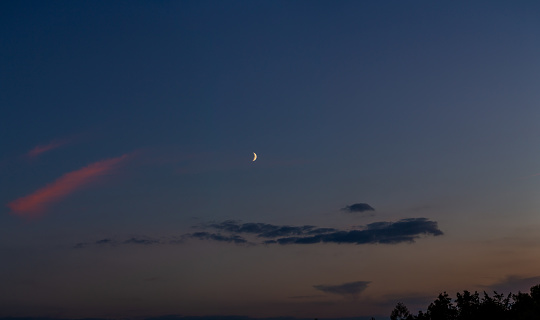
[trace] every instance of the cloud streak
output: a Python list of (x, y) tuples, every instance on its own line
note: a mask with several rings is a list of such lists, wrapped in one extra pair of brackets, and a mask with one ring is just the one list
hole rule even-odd
[(271, 238), (296, 235), (310, 235), (324, 233), (333, 231), (337, 231), (337, 229), (331, 228), (317, 228), (314, 226), (309, 225), (299, 226), (281, 226), (263, 223), (240, 223), (234, 220), (229, 220), (215, 224), (203, 225), (202, 228), (212, 228), (227, 232), (252, 234), (262, 238)]
[(317, 290), (327, 293), (339, 295), (349, 298), (353, 298), (353, 299), (357, 298), (359, 294), (365, 290), (370, 282), (371, 281), (357, 281), (355, 282), (351, 282), (338, 285), (318, 285), (312, 286)]
[(99, 177), (104, 175), (110, 172), (129, 157), (129, 155), (122, 156), (93, 163), (80, 169), (65, 174), (53, 182), (38, 190), (26, 196), (17, 199), (9, 203), (8, 206), (12, 211), (16, 215), (27, 218), (35, 218), (42, 214), (50, 204), (57, 202), (77, 190), (94, 181)]
[(118, 242), (114, 240), (109, 238), (105, 238), (105, 239), (98, 240), (94, 242), (90, 243), (86, 242), (84, 243), (82, 242), (75, 245), (74, 248), (84, 248), (90, 246), (114, 246), (118, 244)]
[[(165, 243), (165, 241), (157, 239), (146, 237), (132, 237), (126, 240), (121, 241), (110, 238), (106, 238), (92, 242), (82, 242), (75, 245), (74, 248), (78, 249), (93, 246), (103, 247), (107, 246), (130, 245), (141, 245), (146, 246), (157, 245)], [(169, 242), (172, 243), (174, 242)]]
[(237, 235), (225, 236), (220, 234), (204, 232), (197, 232), (190, 234), (184, 235), (184, 237), (200, 239), (201, 240), (211, 240), (221, 242), (226, 242), (240, 244), (247, 244), (248, 242), (247, 240), (242, 237)]
[(67, 139), (63, 139), (61, 140), (54, 140), (47, 144), (43, 145), (39, 145), (30, 150), (26, 155), (30, 158), (34, 158), (48, 151), (50, 151), (65, 145), (69, 143), (71, 141)]
[(249, 241), (242, 237), (237, 235), (223, 235), (218, 233), (200, 232), (196, 232), (174, 237), (167, 237), (153, 238), (145, 236), (131, 237), (125, 240), (121, 240), (115, 237), (113, 238), (106, 238), (91, 242), (80, 242), (73, 246), (73, 248), (78, 249), (90, 247), (107, 247), (124, 245), (145, 246), (168, 245), (176, 245), (185, 244), (185, 240), (189, 239), (204, 240), (209, 240), (219, 242), (233, 243), (241, 245), (244, 244), (252, 244)]

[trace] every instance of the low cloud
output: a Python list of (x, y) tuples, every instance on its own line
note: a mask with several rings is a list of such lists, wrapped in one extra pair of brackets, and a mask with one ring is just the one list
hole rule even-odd
[(133, 237), (123, 242), (125, 244), (148, 245), (159, 244), (162, 242), (159, 240), (154, 239), (140, 238)]
[(336, 243), (340, 244), (344, 243), (357, 244), (396, 244), (404, 242), (413, 242), (422, 235), (428, 235), (439, 236), (444, 234), (438, 227), (437, 222), (429, 220), (425, 218), (412, 218), (410, 219), (403, 219), (396, 222), (377, 222), (369, 224), (362, 230), (338, 231), (313, 236), (295, 237), (283, 237), (278, 239), (265, 241), (266, 244), (279, 244), (283, 245), (296, 244)]
[(114, 240), (109, 238), (105, 238), (105, 239), (98, 240), (94, 242), (82, 242), (75, 245), (74, 248), (80, 249), (78, 248), (84, 248), (90, 246), (113, 246), (118, 244), (118, 242)]
[(242, 237), (237, 235), (225, 236), (220, 234), (204, 232), (195, 232), (197, 233), (193, 233), (184, 235), (184, 237), (191, 238), (193, 238), (203, 240), (210, 240), (222, 242), (226, 242), (240, 244), (247, 244), (248, 242), (247, 240)]
[(122, 241), (109, 238), (106, 238), (92, 242), (82, 242), (75, 245), (74, 248), (83, 248), (92, 246), (97, 247), (113, 246), (124, 245), (145, 245), (145, 246), (162, 244), (165, 243), (163, 240), (153, 239), (145, 237), (132, 237)]
[(119, 157), (96, 162), (77, 170), (65, 174), (53, 182), (26, 196), (17, 199), (9, 203), (8, 206), (14, 214), (27, 218), (33, 218), (37, 217), (45, 211), (49, 205), (59, 201), (75, 191), (94, 181), (99, 177), (104, 175), (110, 172), (129, 157), (127, 154)]
[(345, 211), (353, 213), (359, 213), (369, 211), (375, 211), (375, 209), (368, 204), (366, 203), (354, 203), (356, 204), (348, 205), (340, 210)]
[(317, 234), (335, 231), (337, 230), (333, 228), (316, 228), (315, 226), (307, 225), (301, 226), (275, 225), (263, 223), (241, 223), (238, 221), (232, 220), (228, 220), (223, 222), (199, 226), (201, 228), (211, 228), (232, 233), (238, 233), (253, 234), (258, 237), (267, 238), (283, 237), (284, 236)]
[[(109, 238), (90, 243), (78, 243), (74, 248), (81, 248), (89, 246), (95, 246), (129, 244), (138, 245), (185, 244), (189, 239), (223, 242), (241, 245), (255, 245), (259, 244), (270, 245), (274, 244), (285, 245), (300, 245), (326, 243), (351, 244), (398, 244), (404, 242), (411, 243), (422, 236), (438, 236), (443, 235), (436, 222), (423, 218), (401, 219), (396, 222), (376, 222), (350, 230), (341, 230), (333, 228), (321, 228), (309, 225), (299, 226), (283, 226), (260, 223), (242, 223), (230, 220), (219, 223), (194, 226), (196, 228), (202, 228), (217, 229), (222, 232), (210, 232), (204, 231), (189, 233), (174, 237), (163, 237), (158, 239), (147, 237), (133, 237), (123, 241), (113, 240)], [(252, 238), (247, 238), (239, 234), (246, 234)], [(255, 239), (266, 238), (261, 242)], [(296, 236), (280, 236), (284, 234)]]
[(360, 293), (364, 291), (367, 287), (370, 281), (357, 281), (355, 282), (344, 283), (339, 285), (314, 285), (313, 287), (317, 290), (327, 293), (339, 295), (343, 296), (343, 297), (356, 299)]

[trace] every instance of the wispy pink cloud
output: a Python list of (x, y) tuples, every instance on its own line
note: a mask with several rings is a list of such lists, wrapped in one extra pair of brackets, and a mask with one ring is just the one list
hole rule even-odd
[(519, 179), (526, 180), (524, 179), (529, 179), (535, 177), (540, 176), (540, 173), (535, 173), (537, 174), (534, 174), (522, 177)]
[(27, 218), (34, 218), (44, 213), (48, 206), (58, 201), (79, 189), (92, 182), (97, 178), (106, 174), (114, 169), (131, 155), (126, 155), (93, 163), (80, 169), (67, 173), (63, 175), (55, 181), (36, 191), (26, 196), (17, 199), (9, 203), (8, 206), (14, 214)]
[(30, 150), (26, 155), (31, 158), (37, 157), (38, 156), (48, 151), (58, 148), (67, 144), (72, 141), (69, 139), (63, 139), (61, 140), (54, 140), (47, 144), (43, 145), (39, 145)]

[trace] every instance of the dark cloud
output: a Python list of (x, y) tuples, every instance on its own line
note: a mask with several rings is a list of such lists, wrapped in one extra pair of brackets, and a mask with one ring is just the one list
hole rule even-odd
[(110, 244), (108, 245), (112, 244), (115, 244), (116, 242), (116, 241), (106, 238), (108, 239), (104, 239), (96, 241), (95, 243), (99, 245)]
[(315, 234), (329, 232), (336, 229), (326, 228), (316, 228), (310, 225), (298, 226), (289, 226), (285, 225), (281, 226), (263, 223), (241, 223), (238, 221), (232, 220), (228, 220), (223, 222), (215, 224), (204, 225), (199, 227), (206, 228), (213, 228), (215, 229), (233, 233), (243, 233), (256, 235), (257, 237), (270, 238), (299, 235), (310, 234)]
[(355, 298), (362, 292), (366, 289), (370, 281), (358, 281), (354, 282), (345, 283), (338, 285), (313, 285), (314, 288), (323, 292), (328, 293), (340, 295), (346, 297), (350, 297)]
[(83, 248), (89, 246), (97, 246), (116, 245), (118, 244), (117, 241), (107, 238), (99, 240), (98, 240), (94, 242), (82, 242), (75, 245), (74, 248)]
[(306, 233), (310, 235), (315, 234), (321, 234), (333, 232), (338, 230), (334, 228), (317, 228), (312, 230)]
[(167, 244), (171, 245), (184, 244), (186, 240), (190, 239), (207, 240), (240, 244), (248, 244), (249, 242), (241, 236), (235, 235), (222, 235), (218, 233), (200, 232), (185, 234), (179, 237), (171, 238), (153, 239), (145, 237), (132, 237), (123, 241), (118, 241), (110, 239), (104, 239), (93, 242), (78, 243), (73, 247), (78, 249), (93, 246), (103, 246), (108, 245), (112, 246), (123, 245), (142, 245), (146, 246), (155, 245), (162, 245)]
[(341, 209), (341, 210), (353, 213), (354, 212), (358, 212), (375, 211), (375, 209), (368, 204), (366, 203), (354, 203), (356, 204), (349, 205)]
[(90, 246), (116, 246), (122, 244), (145, 245), (151, 245), (164, 243), (162, 241), (154, 239), (146, 238), (141, 238), (133, 237), (123, 241), (119, 241), (108, 238), (103, 239), (92, 242), (79, 243), (74, 246), (74, 248), (84, 248)]
[(368, 244), (373, 244), (377, 243), (386, 244), (395, 244), (403, 242), (413, 242), (422, 235), (429, 235), (438, 236), (444, 233), (438, 229), (437, 222), (429, 220), (425, 218), (412, 218), (410, 219), (403, 219), (396, 222), (377, 222), (369, 224), (362, 230), (338, 231), (319, 235), (299, 237), (285, 237), (264, 242), (266, 244), (272, 244), (277, 243), (282, 245), (293, 244), (337, 243)]
[(128, 244), (147, 245), (160, 244), (161, 242), (161, 241), (153, 239), (141, 238), (137, 238), (133, 237), (123, 242), (124, 244)]
[(242, 237), (237, 235), (227, 236), (222, 235), (218, 233), (219, 234), (204, 232), (198, 232), (194, 233), (185, 235), (185, 237), (198, 239), (203, 240), (210, 240), (223, 242), (227, 242), (240, 244), (244, 244), (248, 243), (248, 241)]
[(283, 226), (260, 223), (240, 223), (236, 221), (229, 220), (221, 223), (198, 226), (200, 228), (212, 228), (229, 234), (216, 233), (204, 231), (190, 233), (175, 237), (155, 239), (144, 237), (132, 237), (123, 241), (118, 241), (108, 238), (88, 243), (79, 243), (73, 247), (82, 248), (89, 246), (121, 245), (142, 245), (183, 244), (187, 240), (192, 239), (252, 245), (257, 244), (243, 237), (240, 233), (251, 235), (257, 238), (273, 238), (258, 243), (267, 245), (276, 244), (284, 245), (297, 244), (336, 243), (363, 244), (395, 244), (405, 242), (412, 242), (424, 235), (440, 236), (444, 233), (438, 229), (437, 222), (424, 218), (412, 218), (410, 219), (403, 219), (396, 222), (376, 222), (350, 230), (341, 230), (333, 228), (319, 228), (311, 225), (297, 226)]

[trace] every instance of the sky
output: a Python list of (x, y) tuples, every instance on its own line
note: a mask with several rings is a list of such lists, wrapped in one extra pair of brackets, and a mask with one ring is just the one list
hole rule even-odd
[(332, 318), (347, 317), (388, 317), (396, 302), (404, 302), (413, 313), (425, 308), (441, 292), (477, 291), (524, 292), (540, 282), (540, 206), (539, 85), (540, 63), (540, 4), (531, 1), (200, 1), (0, 1), (0, 261), (0, 318), (21, 316), (137, 318), (163, 315)]

